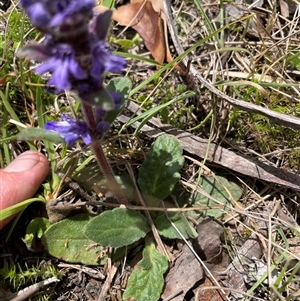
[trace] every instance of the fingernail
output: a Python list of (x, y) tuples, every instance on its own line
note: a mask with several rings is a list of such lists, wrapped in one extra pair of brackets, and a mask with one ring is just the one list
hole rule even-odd
[(27, 151), (19, 156), (8, 165), (4, 170), (7, 172), (23, 172), (29, 170), (35, 166), (39, 160), (38, 154), (35, 152), (31, 151)]

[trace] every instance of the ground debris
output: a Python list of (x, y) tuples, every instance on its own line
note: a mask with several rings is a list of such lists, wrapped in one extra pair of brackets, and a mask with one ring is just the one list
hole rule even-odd
[(172, 301), (180, 301), (184, 300), (185, 295), (196, 283), (202, 279), (204, 275), (202, 266), (195, 257), (188, 246), (184, 244), (181, 254), (177, 258), (174, 265), (167, 274), (165, 282), (166, 282), (165, 288), (162, 297), (166, 298), (173, 294), (177, 292), (182, 292), (181, 294), (172, 299)]

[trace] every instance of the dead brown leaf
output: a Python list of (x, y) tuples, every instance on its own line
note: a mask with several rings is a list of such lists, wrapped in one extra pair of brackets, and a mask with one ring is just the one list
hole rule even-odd
[[(124, 5), (113, 11), (112, 19), (123, 26), (131, 27), (138, 32), (143, 39), (145, 46), (151, 53), (155, 61), (161, 64), (165, 61), (169, 62), (174, 61), (170, 51), (167, 39), (168, 33), (167, 18), (163, 6), (163, 0), (131, 0), (130, 4)], [(181, 68), (176, 62), (173, 67), (184, 75), (187, 72)], [(95, 8), (100, 12), (103, 12), (106, 8), (100, 5)]]
[(182, 293), (174, 298), (172, 298), (172, 301), (183, 301), (186, 293), (199, 281), (203, 278), (203, 269), (201, 265), (195, 257), (187, 245), (184, 245), (181, 253), (176, 260), (174, 265), (167, 274), (165, 282), (166, 282), (165, 288), (161, 298), (166, 298), (172, 295), (177, 292), (182, 291)]
[(288, 18), (289, 16), (289, 5), (284, 0), (280, 0), (279, 2), (280, 8), (281, 13), (284, 18)]
[(205, 289), (205, 287), (210, 287), (216, 285), (208, 278), (206, 278), (204, 282), (201, 284), (199, 288), (195, 289), (195, 301), (208, 301), (206, 300), (213, 301), (222, 301), (226, 300), (226, 296), (223, 294), (221, 290), (213, 289)]
[(221, 239), (223, 239), (224, 231), (223, 226), (212, 218), (207, 218), (200, 223), (197, 227), (198, 236), (193, 245), (195, 250), (202, 260), (212, 263), (217, 263), (221, 261), (222, 253), (222, 243)]
[(160, 64), (164, 62), (165, 56), (166, 51), (161, 19), (159, 13), (154, 10), (151, 1), (140, 1), (132, 0), (130, 4), (122, 6), (116, 10), (114, 10), (112, 18), (114, 20), (123, 26), (129, 26), (136, 30), (140, 34), (144, 41), (146, 47), (151, 53), (155, 60)]

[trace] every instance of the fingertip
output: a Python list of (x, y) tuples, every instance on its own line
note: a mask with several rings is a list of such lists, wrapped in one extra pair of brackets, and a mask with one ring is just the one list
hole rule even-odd
[(6, 172), (14, 172), (16, 173), (28, 171), (32, 170), (34, 168), (38, 167), (38, 168), (42, 167), (46, 169), (47, 169), (47, 173), (49, 171), (49, 167), (47, 159), (44, 155), (36, 151), (32, 151), (30, 150), (25, 152), (20, 155), (7, 166), (4, 170)]
[[(19, 156), (14, 160), (4, 169), (0, 171), (0, 218), (1, 216), (1, 210), (30, 198), (33, 196), (49, 173), (49, 166), (47, 158), (41, 153), (34, 151), (26, 151)], [(0, 221), (0, 229), (12, 219), (10, 218)]]

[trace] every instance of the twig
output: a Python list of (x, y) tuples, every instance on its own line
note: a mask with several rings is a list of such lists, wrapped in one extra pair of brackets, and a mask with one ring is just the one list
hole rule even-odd
[(8, 300), (11, 301), (22, 301), (27, 299), (31, 296), (36, 293), (42, 288), (45, 286), (55, 282), (59, 282), (60, 281), (59, 279), (55, 277), (52, 277), (48, 279), (37, 283), (30, 286), (18, 292), (11, 295)]
[(115, 261), (113, 265), (111, 267), (109, 272), (108, 273), (106, 280), (101, 289), (101, 291), (97, 299), (97, 301), (104, 301), (106, 298), (107, 293), (111, 286), (112, 281), (117, 271), (120, 264), (120, 261)]
[(84, 266), (77, 265), (73, 264), (61, 263), (57, 265), (59, 266), (58, 267), (68, 268), (70, 269), (74, 269), (82, 272), (87, 274), (88, 275), (92, 278), (97, 280), (101, 280), (105, 279), (105, 276), (98, 270), (97, 270)]

